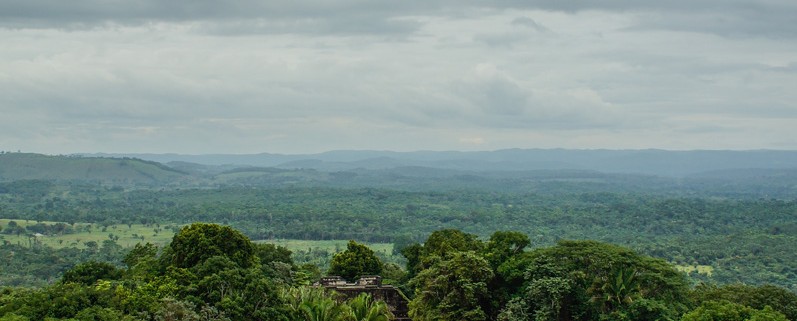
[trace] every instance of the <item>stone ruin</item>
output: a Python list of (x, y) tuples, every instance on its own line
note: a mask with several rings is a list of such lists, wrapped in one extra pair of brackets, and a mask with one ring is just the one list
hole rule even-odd
[(403, 293), (397, 288), (390, 285), (383, 285), (381, 276), (372, 275), (368, 276), (361, 276), (357, 281), (350, 283), (339, 276), (330, 276), (324, 277), (314, 286), (322, 286), (327, 289), (333, 290), (341, 294), (342, 300), (347, 300), (355, 297), (362, 293), (369, 293), (374, 299), (384, 301), (395, 318), (396, 321), (412, 321), (408, 316), (408, 305), (409, 301)]

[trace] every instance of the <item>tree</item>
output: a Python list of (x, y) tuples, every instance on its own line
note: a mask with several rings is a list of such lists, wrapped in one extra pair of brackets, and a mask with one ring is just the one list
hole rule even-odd
[(350, 240), (345, 251), (335, 254), (330, 263), (329, 275), (337, 275), (342, 277), (347, 280), (352, 281), (363, 275), (377, 275), (381, 274), (383, 267), (382, 263), (372, 250), (366, 246)]
[(426, 241), (423, 246), (424, 252), (424, 256), (428, 257), (433, 255), (441, 257), (445, 257), (456, 252), (471, 251), (480, 252), (484, 246), (482, 242), (478, 240), (478, 236), (473, 234), (466, 233), (455, 229), (445, 229), (433, 232)]
[[(520, 266), (526, 266), (524, 300), (528, 315), (535, 320), (633, 320), (632, 315), (644, 319), (668, 319), (681, 314), (686, 310), (686, 299), (687, 283), (683, 276), (666, 262), (637, 254), (628, 249), (594, 241), (562, 241), (554, 247), (539, 249), (524, 255), (518, 260), (510, 260), (513, 271)], [(519, 315), (514, 311), (505, 311), (503, 315)], [(511, 276), (517, 272), (506, 273)]]
[(488, 262), (473, 251), (466, 252), (456, 252), (451, 255), (450, 259), (438, 262), (429, 268), (420, 272), (411, 282), (416, 289), (415, 297), (410, 303), (410, 317), (417, 321), (446, 320), (477, 321), (487, 320), (488, 316), (484, 309), (489, 303), (489, 292), (486, 284), (493, 277), (493, 273)]
[(718, 287), (714, 285), (709, 285), (700, 283), (690, 294), (694, 305), (699, 305), (706, 301), (719, 300), (725, 300), (751, 307), (755, 309), (762, 309), (767, 306), (782, 313), (790, 320), (797, 320), (797, 294), (786, 289), (771, 285), (765, 285), (757, 287), (741, 284), (735, 284)]
[(490, 239), (487, 243), (485, 250), (485, 258), (490, 262), (494, 269), (509, 259), (524, 252), (525, 248), (530, 245), (530, 241), (527, 235), (519, 232), (507, 231), (496, 231), (491, 235)]
[(620, 269), (617, 271), (605, 276), (600, 277), (598, 281), (593, 284), (593, 287), (588, 290), (592, 295), (591, 301), (601, 304), (603, 312), (610, 312), (622, 306), (630, 305), (636, 299), (641, 297), (639, 281), (637, 279), (637, 275), (636, 271)]
[(88, 242), (84, 242), (84, 246), (91, 252), (95, 252), (98, 250), (99, 246), (97, 242), (95, 241), (86, 241)]
[(349, 311), (347, 306), (339, 304), (334, 300), (330, 298), (325, 298), (317, 301), (306, 303), (300, 306), (300, 311), (305, 320), (312, 321), (345, 321), (350, 316), (351, 312)]
[(370, 294), (366, 293), (362, 293), (356, 297), (351, 299), (347, 303), (351, 310), (351, 316), (353, 317), (353, 321), (390, 321), (393, 317), (387, 305), (384, 301), (377, 301), (372, 298)]
[(272, 262), (280, 262), (288, 264), (293, 266), (294, 263), (291, 257), (292, 252), (285, 247), (267, 243), (262, 244), (254, 244), (255, 250), (255, 255), (260, 259), (260, 263), (264, 265), (268, 264)]
[(281, 297), (285, 304), (288, 320), (293, 321), (349, 321), (352, 315), (351, 309), (347, 306), (339, 303), (333, 298), (331, 293), (321, 288), (307, 287), (302, 287), (298, 288), (290, 288), (282, 291)]
[(467, 251), (481, 252), (484, 246), (482, 242), (478, 240), (477, 235), (467, 233), (454, 229), (446, 229), (433, 232), (422, 246), (417, 243), (405, 246), (400, 253), (407, 258), (407, 269), (408, 277), (412, 278), (422, 270), (429, 267), (439, 260), (449, 258), (453, 253)]
[(255, 251), (252, 242), (244, 235), (228, 226), (204, 223), (195, 223), (181, 229), (174, 237), (169, 247), (170, 251), (162, 256), (172, 265), (182, 268), (190, 268), (214, 256), (223, 256), (228, 258), (240, 267), (245, 268), (253, 267), (255, 260)]
[(490, 315), (496, 315), (501, 308), (508, 303), (511, 298), (519, 289), (522, 285), (522, 278), (523, 270), (513, 271), (512, 263), (510, 262), (526, 252), (523, 251), (530, 243), (528, 236), (519, 232), (505, 231), (497, 231), (492, 234), (483, 251), (483, 255), (490, 264), (496, 275), (491, 281), (489, 285), (492, 293), (493, 301), (490, 308)]
[(407, 259), (406, 266), (407, 274), (407, 278), (410, 279), (414, 277), (423, 267), (421, 263), (422, 258), (423, 254), (423, 246), (417, 243), (416, 243), (406, 246), (401, 250), (401, 254)]
[(156, 257), (158, 249), (157, 246), (152, 244), (148, 242), (149, 243), (144, 244), (138, 243), (130, 250), (123, 260), (123, 261), (130, 269), (136, 265), (141, 262), (148, 262), (152, 260)]
[(108, 263), (102, 262), (89, 261), (77, 265), (63, 274), (62, 281), (64, 283), (77, 283), (85, 285), (93, 285), (98, 280), (116, 280), (120, 279), (122, 275), (122, 271), (118, 269), (114, 266)]
[(124, 316), (122, 312), (119, 311), (112, 308), (104, 308), (96, 305), (85, 309), (79, 312), (75, 315), (75, 319), (80, 320), (105, 321), (131, 321), (135, 319), (130, 316)]
[(683, 316), (682, 321), (774, 321), (787, 321), (788, 319), (781, 313), (773, 310), (771, 307), (767, 306), (764, 309), (758, 310), (740, 304), (722, 300), (723, 301), (709, 301), (705, 302), (699, 307)]

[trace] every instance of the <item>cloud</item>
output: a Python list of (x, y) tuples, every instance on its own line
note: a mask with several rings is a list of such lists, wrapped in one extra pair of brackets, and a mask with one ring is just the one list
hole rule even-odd
[[(796, 67), (797, 42), (785, 40), (793, 25), (783, 25), (780, 34), (773, 29), (792, 12), (790, 3), (777, 1), (758, 2), (747, 7), (733, 0), (713, 11), (720, 2), (579, 2), (545, 1), (453, 2), (322, 1), (268, 2), (241, 0), (229, 3), (140, 1), (135, 2), (61, 1), (0, 2), (0, 36), (5, 48), (0, 53), (0, 113), (13, 116), (0, 118), (0, 148), (62, 152), (97, 151), (248, 152), (310, 152), (334, 149), (490, 149), (516, 147), (629, 148), (797, 147), (787, 139), (794, 136)], [(762, 28), (747, 18), (759, 15)]]
[(481, 137), (467, 137), (463, 138), (460, 138), (459, 141), (460, 142), (464, 144), (475, 145), (481, 145), (485, 143), (485, 139)]
[(510, 24), (514, 26), (520, 26), (524, 27), (529, 28), (538, 32), (546, 32), (550, 31), (549, 29), (535, 21), (534, 19), (527, 17), (519, 17), (512, 20)]
[(531, 91), (523, 88), (517, 81), (501, 71), (494, 64), (478, 64), (474, 69), (474, 77), (467, 82), (462, 89), (462, 94), (469, 98), (471, 102), (481, 110), (485, 114), (511, 117), (520, 115), (524, 113), (531, 95)]
[(639, 21), (631, 29), (666, 30), (688, 32), (708, 33), (726, 37), (744, 37), (797, 38), (797, 27), (794, 17), (797, 12), (797, 7), (789, 7), (781, 6), (765, 8), (760, 8), (758, 4), (748, 8), (734, 8), (737, 10), (731, 10), (724, 8), (719, 8), (715, 11), (679, 12), (679, 14), (670, 16), (659, 12), (646, 12), (639, 15)]
[(224, 2), (206, 1), (161, 1), (155, 0), (119, 1), (78, 0), (69, 2), (48, 0), (0, 2), (0, 27), (15, 28), (52, 28), (74, 30), (146, 25), (154, 23), (196, 23), (196, 30), (218, 35), (230, 35), (294, 33), (322, 34), (326, 33), (361, 34), (392, 34), (413, 32), (418, 26), (414, 21), (401, 19), (401, 12), (412, 12), (399, 2), (347, 0), (341, 1), (270, 1), (240, 0)]
[[(641, 13), (643, 17), (635, 28), (654, 28), (709, 33), (727, 36), (797, 37), (797, 26), (793, 18), (797, 13), (797, 4), (789, 0), (771, 0), (752, 2), (739, 0), (671, 1), (564, 1), (542, 0), (523, 1), (513, 0), (487, 2), (438, 0), (424, 1), (374, 1), (356, 0), (322, 1), (318, 0), (274, 1), (240, 0), (224, 2), (206, 1), (162, 1), (156, 0), (122, 1), (79, 0), (71, 1), (47, 0), (0, 1), (0, 26), (11, 28), (92, 28), (119, 25), (138, 25), (162, 22), (196, 22), (204, 24), (200, 29), (219, 35), (237, 35), (254, 33), (327, 33), (377, 34), (416, 33), (419, 29), (417, 23), (401, 19), (410, 16), (450, 16), (478, 10), (536, 10), (575, 13), (593, 11), (603, 11), (617, 13)], [(529, 27), (541, 32), (546, 29), (533, 19), (521, 17), (514, 20), (512, 24)]]
[(372, 35), (401, 36), (413, 33), (420, 28), (420, 24), (416, 21), (408, 19), (372, 17), (364, 17), (353, 19), (344, 16), (343, 18), (329, 19), (310, 18), (302, 19), (253, 19), (233, 21), (216, 21), (198, 25), (194, 28), (195, 32), (220, 36), (241, 36), (265, 34), (333, 34)]
[(464, 108), (464, 118), (468, 120), (469, 124), (489, 128), (536, 128), (559, 129), (591, 128), (613, 126), (624, 126), (622, 117), (616, 114), (616, 109), (610, 104), (604, 101), (598, 92), (590, 88), (532, 88), (532, 84), (520, 81), (494, 65), (482, 62), (475, 67), (471, 76), (455, 85), (455, 92), (465, 99), (470, 108)]

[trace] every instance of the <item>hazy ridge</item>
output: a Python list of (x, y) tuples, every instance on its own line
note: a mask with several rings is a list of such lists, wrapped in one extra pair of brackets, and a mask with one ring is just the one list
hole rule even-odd
[(509, 149), (505, 150), (475, 152), (433, 151), (403, 152), (379, 151), (332, 151), (318, 154), (288, 155), (263, 153), (243, 155), (225, 154), (198, 155), (160, 154), (89, 154), (85, 156), (120, 157), (131, 157), (163, 163), (184, 162), (207, 165), (274, 167), (290, 169), (300, 168), (333, 171), (357, 169), (382, 169), (414, 166), (456, 170), (477, 171), (559, 170), (564, 169), (587, 170), (611, 173), (625, 173), (679, 177), (710, 171), (744, 169), (797, 169), (797, 151), (752, 150), (744, 151), (697, 150), (693, 151), (637, 150), (577, 150), (555, 149)]

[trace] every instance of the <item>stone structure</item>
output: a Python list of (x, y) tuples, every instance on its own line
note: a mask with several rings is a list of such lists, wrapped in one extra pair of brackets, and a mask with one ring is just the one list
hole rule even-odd
[(381, 276), (363, 276), (353, 283), (349, 283), (339, 276), (330, 276), (322, 278), (315, 286), (324, 286), (322, 287), (333, 290), (341, 294), (343, 299), (346, 300), (356, 297), (361, 293), (369, 293), (374, 299), (383, 301), (387, 304), (389, 309), (394, 316), (396, 321), (412, 321), (408, 316), (408, 300), (404, 294), (397, 288), (390, 285), (383, 285)]

